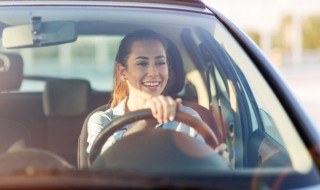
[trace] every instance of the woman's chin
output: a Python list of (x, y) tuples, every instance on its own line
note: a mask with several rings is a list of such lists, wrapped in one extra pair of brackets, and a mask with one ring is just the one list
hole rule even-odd
[(163, 90), (164, 89), (157, 87), (159, 88), (146, 88), (148, 89), (144, 90), (144, 94), (147, 96), (152, 97), (156, 96), (161, 95), (161, 94)]
[(153, 97), (161, 95), (161, 92), (159, 91), (153, 91), (151, 92), (144, 92), (143, 96), (145, 99), (149, 99)]

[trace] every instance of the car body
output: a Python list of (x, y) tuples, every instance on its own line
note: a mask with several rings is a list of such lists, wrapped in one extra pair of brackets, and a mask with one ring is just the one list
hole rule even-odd
[[(1, 143), (0, 168), (0, 188), (50, 188), (54, 189), (95, 188), (174, 188), (225, 189), (256, 189), (319, 188), (319, 134), (270, 63), (256, 45), (240, 30), (219, 12), (197, 0), (150, 0), (124, 1), (120, 0), (74, 1), (0, 1), (1, 50), (0, 55), (0, 139)], [(107, 109), (113, 90), (113, 72), (115, 56), (120, 41), (127, 33), (140, 29), (151, 29), (163, 35), (168, 41), (168, 59), (171, 64), (174, 79), (170, 85), (169, 96), (182, 98), (184, 105), (194, 108), (200, 115), (206, 124), (196, 123), (194, 127), (207, 124), (216, 135), (220, 143), (227, 143), (230, 162), (225, 165), (220, 156), (210, 145), (198, 143), (192, 138), (170, 130), (153, 131), (129, 136), (118, 142), (103, 154), (97, 154), (93, 158), (86, 152), (87, 142), (87, 119), (94, 111)], [(124, 115), (119, 122), (111, 125), (119, 127), (135, 120), (151, 117), (147, 109), (142, 112)], [(186, 122), (197, 122), (183, 114), (177, 118)], [(104, 141), (109, 134), (103, 134)]]

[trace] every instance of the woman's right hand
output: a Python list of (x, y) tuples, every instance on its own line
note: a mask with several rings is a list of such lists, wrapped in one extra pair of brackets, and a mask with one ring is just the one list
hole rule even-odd
[[(153, 116), (157, 121), (159, 123), (166, 123), (166, 122), (174, 120), (176, 112), (180, 107), (181, 101), (181, 99), (179, 98), (175, 100), (172, 98), (168, 96), (164, 96), (160, 95), (161, 96), (157, 96), (153, 97), (146, 102), (144, 106), (145, 109), (149, 108), (151, 111)], [(125, 136), (129, 135), (136, 132), (146, 129), (151, 129), (150, 127), (154, 128), (157, 124), (154, 121), (150, 120), (142, 120), (135, 123), (134, 127), (130, 128), (125, 134)]]
[(180, 108), (181, 100), (180, 98), (175, 99), (175, 100), (169, 96), (166, 96), (161, 95), (153, 97), (147, 101), (144, 107), (145, 108), (150, 108), (153, 116), (157, 121), (159, 123), (166, 123), (169, 121), (170, 121), (174, 120), (176, 113), (176, 111)]

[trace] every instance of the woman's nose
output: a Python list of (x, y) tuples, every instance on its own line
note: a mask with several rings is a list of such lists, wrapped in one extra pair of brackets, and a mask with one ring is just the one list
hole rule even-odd
[(148, 75), (151, 76), (157, 76), (159, 73), (157, 68), (154, 64), (150, 64), (148, 70)]

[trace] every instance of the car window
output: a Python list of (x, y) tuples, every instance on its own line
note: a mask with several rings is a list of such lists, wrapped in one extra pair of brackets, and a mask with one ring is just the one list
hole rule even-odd
[[(84, 36), (77, 39), (77, 43), (73, 43), (56, 46), (52, 46), (40, 48), (24, 49), (12, 50), (8, 52), (18, 53), (22, 56), (24, 63), (24, 75), (33, 78), (37, 77), (52, 78), (79, 78), (88, 80), (94, 90), (103, 91), (111, 91), (113, 88), (112, 80), (113, 74), (113, 65), (118, 45), (123, 36)], [(20, 91), (36, 91), (41, 92), (44, 90), (45, 80), (27, 80), (29, 79), (23, 81)], [(5, 49), (1, 51), (9, 51)]]
[[(113, 66), (116, 52), (120, 41), (124, 35), (107, 34), (109, 27), (119, 27), (125, 33), (131, 31), (125, 28), (121, 28), (122, 24), (141, 29), (141, 24), (160, 32), (170, 40), (174, 41), (180, 49), (184, 63), (187, 77), (192, 82), (197, 94), (196, 100), (200, 105), (209, 108), (211, 103), (219, 106), (212, 108), (216, 112), (215, 116), (217, 123), (221, 125), (230, 147), (233, 151), (231, 159), (235, 159), (237, 150), (241, 158), (234, 166), (245, 164), (245, 147), (236, 141), (247, 143), (250, 135), (255, 131), (262, 130), (272, 137), (293, 155), (300, 149), (304, 149), (301, 142), (292, 139), (298, 138), (291, 122), (278, 100), (251, 60), (220, 23), (214, 17), (201, 14), (157, 10), (148, 14), (162, 19), (156, 20), (142, 16), (143, 9), (128, 9), (122, 8), (116, 11), (110, 8), (110, 12), (95, 9), (83, 13), (92, 14), (93, 21), (88, 22), (80, 17), (79, 27), (86, 24), (90, 27), (100, 28), (99, 35), (87, 28), (83, 35), (79, 35), (75, 42), (54, 46), (11, 50), (22, 56), (24, 61), (24, 73), (27, 79), (33, 79), (23, 81), (21, 91), (36, 90), (43, 91), (45, 81), (33, 80), (41, 77), (54, 78), (83, 78), (89, 81), (94, 90), (112, 91)], [(184, 43), (194, 43), (196, 52), (210, 55), (202, 67), (198, 61), (189, 59), (193, 51), (188, 50), (189, 44), (182, 46), (180, 39)], [(267, 124), (266, 119), (259, 114), (259, 110), (264, 110), (274, 122), (274, 125)], [(44, 18), (56, 14), (55, 10), (48, 9), (46, 14), (36, 9)], [(78, 8), (73, 10), (76, 13), (87, 10)], [(100, 15), (104, 15), (105, 20), (101, 21), (97, 19)], [(214, 87), (208, 96), (209, 85)], [(132, 17), (121, 17), (122, 12)], [(287, 133), (292, 134), (292, 138), (287, 138)], [(303, 158), (296, 158), (299, 163)], [(300, 147), (293, 150), (289, 147)], [(207, 76), (211, 76), (208, 83)], [(177, 19), (180, 24), (176, 25)], [(107, 31), (105, 35), (103, 30)], [(65, 20), (69, 18), (61, 18)]]
[[(229, 34), (225, 32), (224, 27), (217, 26), (215, 31), (211, 31), (216, 40), (227, 54), (227, 57), (230, 58), (229, 66), (233, 69), (236, 75), (237, 84), (233, 84), (233, 87), (239, 87), (243, 93), (243, 99), (247, 104), (247, 110), (244, 110), (247, 115), (250, 127), (245, 129), (252, 131), (251, 133), (258, 130), (261, 130), (271, 137), (278, 143), (279, 143), (287, 150), (289, 154), (298, 155), (297, 149), (306, 150), (303, 146), (303, 144), (300, 140), (292, 122), (289, 118), (281, 104), (271, 89), (268, 83), (262, 78), (260, 73), (251, 60)], [(299, 166), (299, 170), (304, 170), (311, 166), (307, 164), (302, 167), (303, 160), (308, 160), (309, 159), (301, 155), (299, 157), (291, 158), (294, 166)], [(235, 91), (235, 96), (239, 97), (239, 91)], [(234, 103), (239, 106), (239, 102)], [(256, 111), (252, 110), (256, 108)], [(229, 94), (230, 97), (233, 96)]]
[[(52, 160), (29, 162), (43, 165), (32, 168), (26, 158), (21, 167), (13, 162), (8, 165), (9, 174), (24, 174), (29, 177), (48, 170), (48, 177), (72, 176), (85, 182), (96, 183), (100, 188), (100, 182), (109, 183), (120, 176), (120, 184), (126, 184), (137, 179), (152, 185), (160, 183), (160, 189), (174, 181), (181, 187), (187, 182), (187, 187), (197, 187), (199, 181), (205, 188), (207, 182), (219, 188), (245, 184), (245, 189), (260, 189), (255, 187), (256, 183), (267, 183), (266, 190), (283, 179), (289, 184), (300, 177), (304, 180), (297, 180), (297, 184), (318, 182), (317, 165), (310, 150), (314, 138), (306, 139), (308, 133), (299, 128), (292, 118), (292, 114), (276, 94), (272, 85), (264, 76), (264, 70), (257, 60), (250, 57), (256, 52), (248, 52), (252, 44), (239, 43), (239, 37), (222, 17), (203, 6), (192, 6), (194, 1), (173, 1), (165, 5), (158, 0), (147, 3), (139, 0), (130, 2), (88, 1), (71, 2), (59, 1), (55, 2), (37, 1), (32, 4), (24, 4), (25, 1), (18, 1), (17, 6), (7, 5), (0, 6), (0, 28), (2, 32), (0, 50), (0, 128), (8, 123), (1, 124), (1, 120), (11, 120), (21, 124), (27, 131), (34, 143), (26, 148), (33, 156), (44, 152), (67, 168), (49, 164)], [(146, 75), (139, 75), (133, 84), (126, 78), (120, 78), (126, 88), (119, 88), (122, 95), (120, 103), (114, 105), (110, 104), (115, 98), (114, 89), (114, 69), (117, 52), (122, 39), (128, 34), (142, 30), (152, 30), (163, 37), (166, 56), (157, 56), (168, 59), (160, 62), (157, 66), (168, 66), (168, 77), (159, 76), (157, 80), (144, 81)], [(138, 123), (156, 130), (145, 130), (127, 136), (126, 131), (137, 123), (131, 124), (136, 119), (148, 120), (153, 117), (151, 111), (131, 112), (127, 103), (130, 98), (129, 89), (142, 96), (134, 96), (140, 103), (155, 95), (144, 95), (157, 90), (168, 78), (168, 83), (157, 96), (168, 96), (178, 102), (177, 111), (180, 115), (186, 112), (191, 114), (176, 117), (177, 121), (160, 122), (152, 121)], [(20, 141), (11, 147), (0, 149), (5, 156), (20, 152)], [(16, 67), (6, 68), (6, 56)], [(105, 143), (114, 142), (105, 152), (102, 147)], [(11, 30), (20, 35), (13, 39), (10, 34)], [(150, 62), (139, 62), (139, 69)], [(95, 144), (93, 154), (88, 143)], [(67, 31), (54, 29), (65, 26)], [(3, 169), (0, 155), (0, 175)], [(41, 35), (41, 25), (50, 27), (44, 28)], [(22, 158), (30, 154), (22, 152)], [(192, 123), (181, 124), (179, 120)], [(0, 139), (12, 140), (1, 136), (0, 130)], [(92, 141), (94, 134), (98, 141)], [(127, 72), (125, 65), (121, 71)], [(17, 147), (18, 152), (10, 151)], [(89, 129), (89, 124), (94, 127)]]

